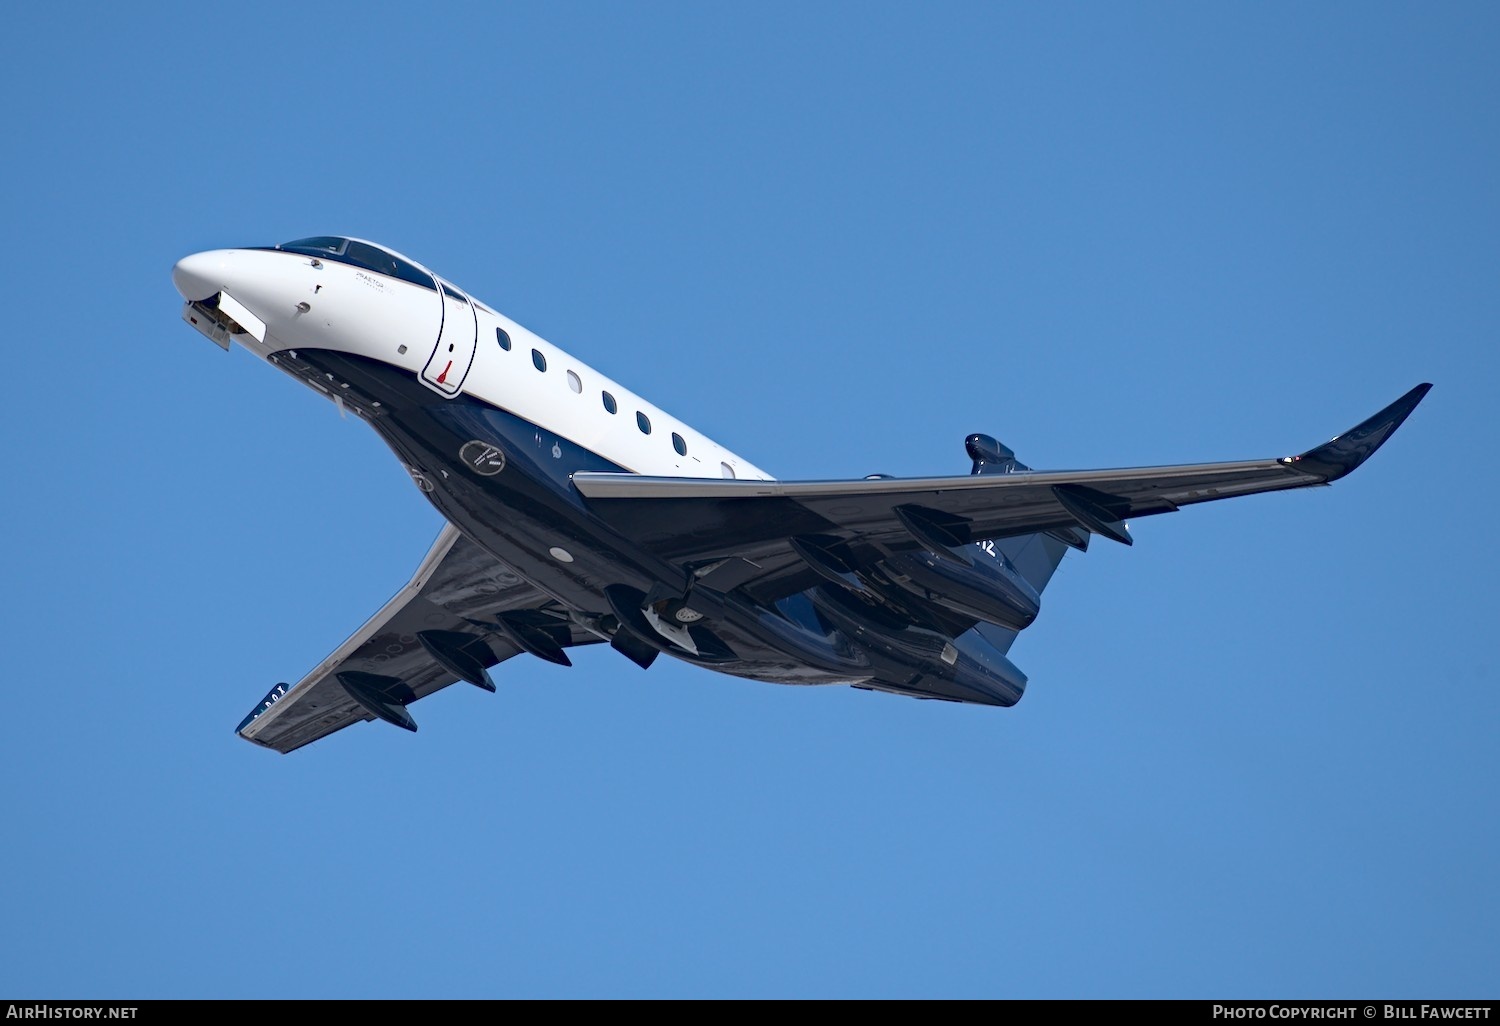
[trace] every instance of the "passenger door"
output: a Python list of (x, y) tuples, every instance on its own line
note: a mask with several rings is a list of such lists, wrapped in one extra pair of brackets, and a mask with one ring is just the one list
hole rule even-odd
[(422, 381), (449, 398), (457, 395), (474, 359), (477, 341), (477, 317), (469, 298), (438, 278), (439, 289), (443, 302), (443, 318), (439, 336), (433, 352), (422, 372)]

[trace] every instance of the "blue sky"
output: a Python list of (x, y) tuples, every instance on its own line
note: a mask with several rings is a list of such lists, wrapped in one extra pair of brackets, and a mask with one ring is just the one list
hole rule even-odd
[[(1494, 997), (1500, 958), (1496, 486), (1488, 465), (1496, 418), (1500, 205), (1500, 15), (1492, 4), (822, 4), (203, 5), (16, 7), (0, 40), (11, 390), (0, 411), (6, 433), (10, 665), (0, 747), (6, 842), (0, 846), (0, 995), (31, 998), (350, 997)], [(169, 268), (187, 252), (328, 232), (385, 241), (782, 478), (965, 473), (964, 434), (992, 432), (1038, 468), (1082, 468), (1277, 456), (1320, 444), (1423, 380), (1434, 391), (1374, 461), (1334, 488), (1234, 500), (1135, 523), (1133, 549), (1101, 543), (1067, 560), (1011, 656), (1032, 682), (1012, 711), (743, 682), (663, 660), (646, 673), (601, 647), (581, 652), (572, 671), (521, 658), (499, 668), (497, 696), (455, 687), (421, 704), (419, 735), (366, 724), (283, 758), (236, 739), (231, 728), (273, 682), (301, 677), (406, 581), (441, 524), (374, 433), (238, 349), (226, 356), (181, 323)]]

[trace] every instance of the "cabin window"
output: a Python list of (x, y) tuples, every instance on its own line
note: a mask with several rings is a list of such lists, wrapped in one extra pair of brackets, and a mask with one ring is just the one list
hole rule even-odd
[(673, 432), (672, 437), (673, 446), (676, 452), (681, 456), (687, 456), (687, 446), (685, 440), (679, 433)]
[(638, 426), (641, 432), (648, 435), (651, 433), (652, 429), (649, 419), (644, 413), (637, 412), (636, 417)]
[(532, 361), (537, 370), (545, 373), (546, 367), (546, 360), (540, 350), (532, 349)]
[(602, 399), (603, 405), (607, 412), (611, 414), (617, 413), (617, 404), (615, 398), (605, 390), (602, 394)]
[(497, 342), (502, 349), (506, 351), (510, 351), (512, 347), (512, 343), (510, 337), (506, 331), (502, 328), (497, 327), (495, 330)]
[(731, 465), (726, 462), (721, 462), (721, 473), (723, 478), (728, 479), (735, 479), (736, 475)]
[(566, 373), (568, 384), (571, 390), (577, 393), (581, 393), (582, 389), (581, 379), (578, 374), (569, 369)]

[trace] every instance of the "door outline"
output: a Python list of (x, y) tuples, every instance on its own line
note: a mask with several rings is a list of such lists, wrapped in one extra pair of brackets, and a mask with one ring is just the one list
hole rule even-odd
[(452, 398), (458, 395), (476, 356), (478, 331), (477, 314), (471, 301), (462, 293), (438, 279), (439, 293), (442, 298), (443, 314), (438, 337), (431, 355), (421, 373), (421, 381), (448, 398)]

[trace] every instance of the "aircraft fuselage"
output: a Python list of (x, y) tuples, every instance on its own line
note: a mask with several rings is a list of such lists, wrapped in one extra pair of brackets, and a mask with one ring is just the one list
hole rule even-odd
[(395, 454), (429, 502), (464, 535), (557, 604), (574, 621), (645, 666), (657, 651), (726, 673), (775, 683), (849, 684), (924, 696), (1009, 706), (1026, 680), (980, 633), (920, 623), (835, 584), (818, 584), (766, 606), (733, 591), (714, 595), (711, 613), (691, 608), (695, 571), (659, 557), (599, 520), (571, 480), (580, 471), (770, 481), (770, 475), (428, 271), (382, 248), (331, 238), (326, 248), (220, 250), (185, 258), (173, 272), (190, 322), (225, 347), (228, 338), (370, 424)]

